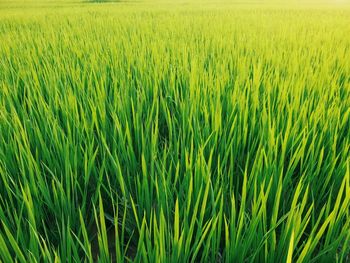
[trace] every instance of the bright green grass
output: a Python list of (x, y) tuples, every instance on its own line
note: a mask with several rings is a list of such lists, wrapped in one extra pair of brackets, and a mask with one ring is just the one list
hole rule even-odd
[(3, 2), (0, 6), (0, 262), (92, 262), (98, 258), (101, 262), (118, 261), (159, 262), (347, 262), (350, 258), (350, 10), (345, 7), (302, 7), (268, 6), (222, 3), (165, 4), (133, 2), (98, 4), (74, 2), (23, 3)]

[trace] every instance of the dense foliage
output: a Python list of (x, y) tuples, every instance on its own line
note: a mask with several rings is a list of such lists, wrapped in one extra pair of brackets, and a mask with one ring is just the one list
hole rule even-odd
[(350, 9), (330, 8), (287, 8), (221, 4), (193, 5), (171, 4), (158, 6), (152, 3), (76, 4), (61, 4), (57, 6), (0, 9), (0, 262), (90, 262), (94, 261), (179, 262), (346, 262), (350, 256)]

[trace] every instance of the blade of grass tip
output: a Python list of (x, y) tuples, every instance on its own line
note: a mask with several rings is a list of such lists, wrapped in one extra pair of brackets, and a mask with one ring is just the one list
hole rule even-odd
[(136, 223), (138, 230), (141, 231), (140, 225), (139, 223), (138, 214), (136, 208), (136, 206), (131, 195), (130, 194), (130, 198), (132, 209), (133, 210)]

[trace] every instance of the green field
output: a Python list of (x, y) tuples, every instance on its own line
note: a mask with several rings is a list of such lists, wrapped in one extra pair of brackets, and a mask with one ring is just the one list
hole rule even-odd
[(172, 2), (130, 1), (99, 3), (84, 1), (53, 1), (41, 2), (4, 0), (0, 4), (0, 262), (230, 262), (350, 262), (350, 7), (344, 4), (316, 3), (284, 5), (280, 3), (213, 1)]

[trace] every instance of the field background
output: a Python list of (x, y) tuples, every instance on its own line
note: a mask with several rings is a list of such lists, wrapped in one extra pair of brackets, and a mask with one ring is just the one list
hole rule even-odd
[(292, 1), (287, 5), (280, 1), (166, 1), (126, 1), (102, 3), (75, 1), (2, 1), (0, 5), (0, 262), (123, 262), (350, 262), (350, 5), (345, 1)]

